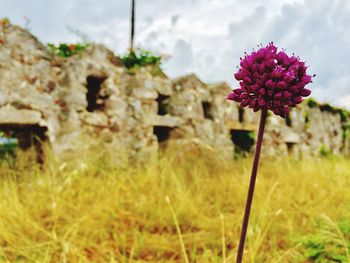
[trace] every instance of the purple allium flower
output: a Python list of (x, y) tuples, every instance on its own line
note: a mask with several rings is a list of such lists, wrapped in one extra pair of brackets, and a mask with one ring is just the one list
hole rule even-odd
[(284, 118), (288, 115), (291, 109), (303, 101), (302, 97), (306, 97), (311, 94), (311, 90), (305, 88), (306, 85), (312, 82), (312, 77), (306, 73), (307, 67), (304, 62), (300, 61), (299, 57), (294, 56), (289, 57), (284, 50), (278, 52), (277, 47), (271, 42), (266, 47), (262, 47), (258, 50), (246, 55), (240, 62), (240, 66), (238, 70), (234, 75), (235, 79), (239, 81), (240, 86), (227, 96), (227, 100), (232, 100), (240, 103), (240, 107), (247, 107), (252, 108), (255, 112), (261, 109), (267, 109)]

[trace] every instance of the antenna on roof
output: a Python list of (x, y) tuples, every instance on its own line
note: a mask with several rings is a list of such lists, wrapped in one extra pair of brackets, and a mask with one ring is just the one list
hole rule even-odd
[(131, 7), (131, 28), (130, 45), (130, 52), (134, 52), (134, 42), (135, 26), (135, 0), (132, 0)]

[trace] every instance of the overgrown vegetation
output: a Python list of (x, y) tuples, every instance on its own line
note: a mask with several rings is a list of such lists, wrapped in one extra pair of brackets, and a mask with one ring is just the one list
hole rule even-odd
[(9, 155), (10, 156), (14, 156), (15, 152), (18, 147), (18, 143), (17, 139), (10, 137), (6, 136), (3, 132), (0, 132), (0, 158), (5, 158)]
[(334, 107), (328, 103), (323, 103), (325, 104), (319, 104), (319, 107), (322, 112), (326, 112), (335, 113), (337, 112), (337, 108)]
[[(306, 103), (309, 108), (314, 108), (319, 107), (321, 111), (325, 112), (329, 112), (335, 114), (339, 114), (340, 116), (341, 121), (343, 130), (343, 139), (344, 141), (348, 139), (350, 135), (350, 113), (348, 110), (341, 108), (335, 107), (328, 103), (320, 104), (314, 99), (310, 98), (306, 100)], [(304, 114), (305, 122), (308, 126), (309, 120), (309, 111), (305, 109)], [(323, 152), (323, 149), (320, 149), (321, 153)]]
[(325, 145), (321, 145), (319, 149), (319, 153), (321, 157), (331, 157), (333, 155), (332, 151), (329, 147)]
[(328, 103), (323, 103), (325, 104), (320, 104), (318, 105), (321, 111), (324, 111), (336, 114), (339, 114), (341, 119), (341, 122), (344, 123), (349, 121), (350, 113), (350, 112), (345, 109), (336, 107), (333, 106)]
[(350, 262), (350, 221), (348, 218), (340, 221), (338, 223), (333, 221), (332, 219), (325, 215), (321, 219), (316, 226), (316, 233), (308, 236), (304, 238), (303, 243), (306, 251), (305, 253), (307, 258), (313, 262)]
[(56, 55), (60, 57), (69, 57), (82, 52), (90, 45), (88, 43), (68, 44), (62, 43), (57, 45), (50, 43), (47, 46), (49, 51)]
[(305, 108), (304, 107), (303, 112), (304, 121), (307, 127), (309, 127), (310, 118), (310, 114), (309, 109)]
[[(203, 150), (187, 147), (172, 150), (160, 157), (159, 163), (150, 161), (146, 166), (128, 165), (115, 166), (115, 149), (107, 149), (99, 144), (88, 152), (85, 148), (69, 156), (67, 162), (57, 162), (48, 155), (46, 165), (42, 168), (27, 161), (20, 152), (15, 166), (11, 167), (4, 160), (0, 162), (1, 177), (0, 182), (0, 261), (11, 262), (183, 262), (185, 252), (190, 262), (223, 262), (224, 255), (227, 262), (233, 262), (235, 258), (243, 209), (250, 172), (251, 158), (237, 161), (221, 161), (209, 149)], [(350, 211), (348, 205), (350, 201), (350, 160), (333, 158), (300, 161), (264, 159), (260, 168), (259, 181), (254, 202), (246, 249), (246, 262), (264, 263), (293, 262), (334, 262), (327, 258), (337, 258), (346, 262), (345, 243), (338, 247), (342, 232), (348, 247), (348, 228), (342, 229), (342, 225), (349, 225)], [(325, 232), (328, 226), (323, 223), (325, 216), (338, 227), (340, 232), (333, 227), (331, 231)], [(320, 251), (312, 252), (313, 247)]]
[(350, 132), (350, 113), (349, 111), (344, 109), (340, 109), (339, 113), (340, 113), (342, 125), (343, 133), (343, 139), (344, 143), (348, 138), (349, 140)]
[(140, 49), (137, 49), (137, 50), (129, 52), (129, 53), (121, 57), (121, 59), (124, 65), (129, 69), (136, 69), (145, 66), (150, 65), (154, 65), (159, 67), (161, 64), (162, 60), (161, 56), (159, 56), (152, 54), (152, 52)]
[(341, 121), (342, 123), (346, 123), (350, 121), (350, 112), (344, 109), (340, 109), (340, 113), (339, 111), (341, 117)]
[(317, 101), (316, 100), (312, 98), (309, 98), (305, 100), (307, 105), (308, 105), (309, 108), (315, 108), (319, 105)]

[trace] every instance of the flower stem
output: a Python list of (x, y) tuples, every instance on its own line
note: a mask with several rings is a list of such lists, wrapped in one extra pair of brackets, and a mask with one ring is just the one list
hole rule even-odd
[(267, 115), (267, 110), (262, 110), (259, 127), (257, 142), (255, 151), (251, 176), (249, 187), (246, 204), (245, 211), (243, 219), (240, 240), (237, 255), (236, 263), (242, 263), (243, 254), (246, 235), (249, 219), (251, 209), (254, 193), (256, 179), (258, 168), (263, 138), (266, 121)]

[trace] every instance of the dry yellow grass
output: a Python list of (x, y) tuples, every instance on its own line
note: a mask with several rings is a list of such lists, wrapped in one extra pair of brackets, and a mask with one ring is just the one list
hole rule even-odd
[[(111, 157), (101, 150), (83, 154), (66, 162), (48, 161), (44, 169), (25, 162), (19, 156), (15, 170), (3, 161), (0, 167), (0, 262), (234, 262), (250, 173), (251, 159), (235, 161), (221, 161), (213, 156), (192, 152), (185, 154), (168, 153), (156, 163), (150, 163), (144, 166), (113, 167)], [(244, 258), (244, 262), (307, 262), (301, 242), (304, 236), (320, 231), (315, 225), (326, 218), (329, 222), (330, 233), (337, 233), (336, 222), (350, 216), (349, 198), (350, 174), (350, 160), (340, 158), (304, 160), (300, 161), (267, 159), (263, 157), (259, 173)]]

